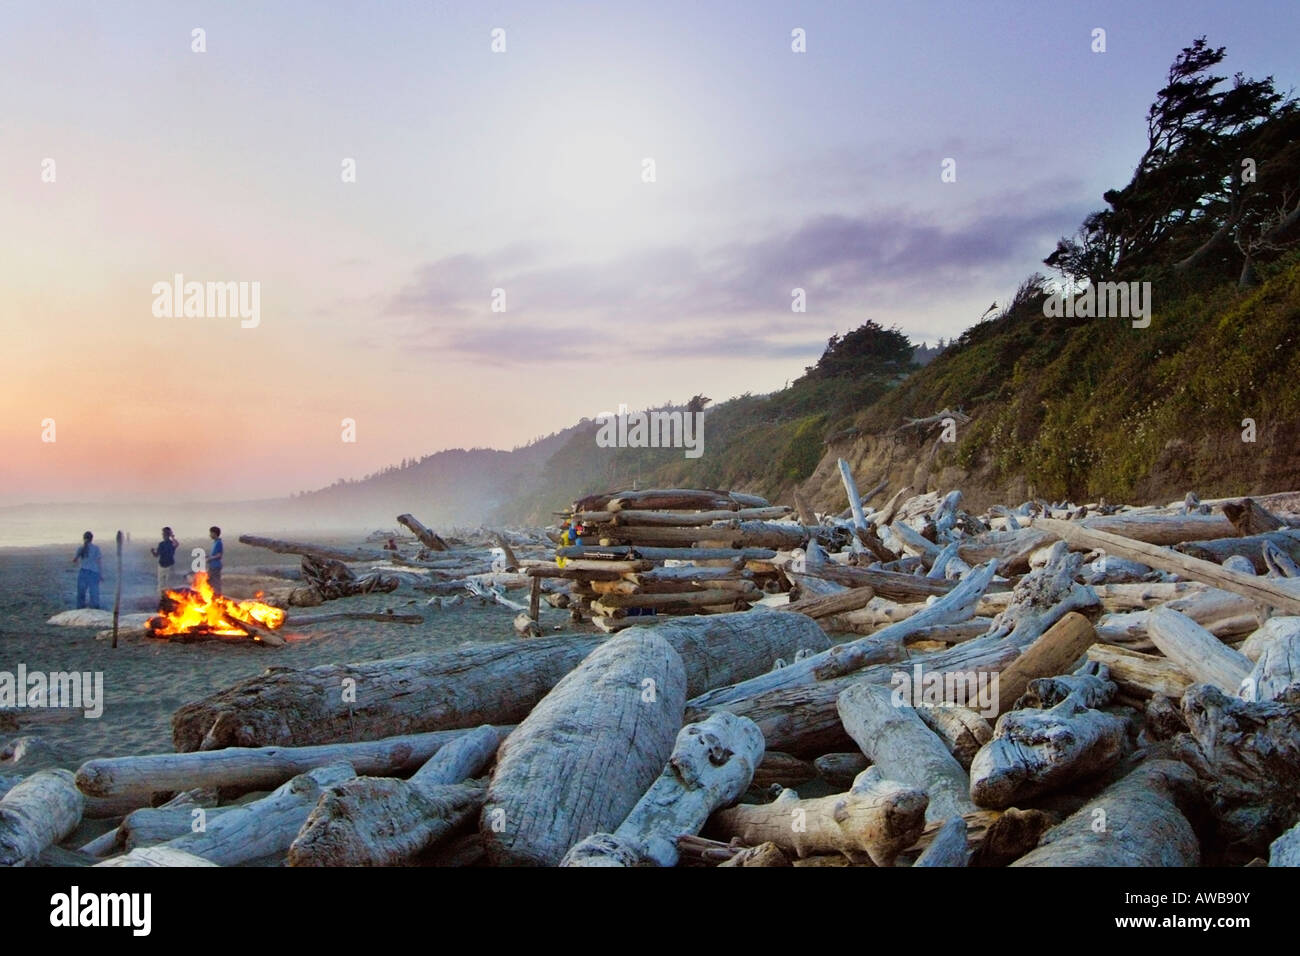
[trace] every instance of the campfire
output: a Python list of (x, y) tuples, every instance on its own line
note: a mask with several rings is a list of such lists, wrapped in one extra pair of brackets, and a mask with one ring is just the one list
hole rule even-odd
[(280, 643), (279, 636), (268, 633), (284, 624), (286, 613), (282, 609), (253, 600), (236, 600), (214, 594), (205, 572), (195, 573), (192, 587), (166, 591), (160, 600), (159, 614), (148, 621), (148, 630), (151, 637), (173, 639), (233, 638)]

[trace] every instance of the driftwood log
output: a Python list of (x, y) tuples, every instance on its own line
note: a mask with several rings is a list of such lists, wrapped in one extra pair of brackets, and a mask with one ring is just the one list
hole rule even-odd
[(336, 762), (348, 762), (357, 773), (374, 776), (401, 776), (417, 769), (442, 749), (474, 731), (454, 730), (393, 737), (372, 741), (299, 747), (232, 748), (184, 753), (96, 759), (83, 764), (76, 773), (76, 784), (84, 794), (103, 797), (133, 793), (146, 804), (151, 793), (208, 787), (240, 792), (273, 789), (298, 774)]
[[(294, 778), (264, 798), (228, 810), (209, 819), (202, 830), (188, 833), (158, 846), (194, 855), (223, 866), (235, 865), (286, 852), (325, 788), (356, 776), (350, 765), (339, 763), (315, 769)], [(130, 858), (142, 853), (141, 848), (124, 855)], [(116, 865), (132, 865), (128, 860)]]
[[(897, 665), (887, 663), (866, 668), (845, 676), (744, 696), (722, 703), (714, 703), (709, 693), (688, 701), (687, 720), (699, 720), (715, 710), (725, 710), (752, 719), (764, 733), (768, 748), (803, 756), (848, 749), (856, 743), (846, 735), (837, 710), (837, 699), (844, 690), (860, 682), (889, 686), (901, 672)], [(921, 681), (931, 680), (946, 686), (961, 683), (964, 687), (983, 673), (990, 678), (1010, 664), (1021, 652), (1010, 642), (981, 638), (913, 661), (910, 673), (915, 676), (919, 667)]]
[(873, 684), (860, 684), (844, 691), (838, 699), (838, 710), (845, 729), (885, 777), (922, 790), (929, 798), (926, 820), (941, 821), (976, 809), (969, 796), (970, 782), (966, 772), (937, 736), (927, 727), (907, 700), (894, 691)]
[(677, 837), (698, 833), (713, 812), (736, 801), (747, 789), (765, 749), (762, 734), (751, 721), (721, 711), (700, 724), (689, 724), (680, 731), (672, 754), (662, 773), (614, 833), (599, 833), (585, 838), (567, 852), (562, 866), (631, 866), (648, 863), (669, 868), (678, 862)]
[(1069, 612), (1039, 636), (1018, 659), (999, 675), (998, 692), (998, 713), (1007, 712), (1025, 691), (1030, 681), (1037, 678), (1069, 672), (1096, 640), (1096, 633), (1090, 622), (1081, 613)]
[(557, 684), (502, 744), (480, 822), (488, 860), (497, 865), (556, 865), (573, 845), (592, 833), (612, 829), (624, 820), (662, 770), (671, 753), (682, 718), (687, 686), (685, 666), (676, 650), (653, 630), (632, 630), (602, 645)]
[(983, 808), (1002, 809), (1056, 789), (1079, 778), (1096, 775), (1114, 765), (1122, 757), (1126, 738), (1126, 720), (1089, 707), (1077, 696), (1072, 694), (1049, 709), (1026, 709), (1007, 712), (998, 719), (992, 740), (977, 753), (970, 768), (970, 796), (974, 803)]
[(420, 542), (428, 549), (434, 551), (449, 551), (449, 547), (443, 539), (416, 519), (412, 514), (406, 513), (397, 516), (397, 521), (413, 533)]
[(1037, 518), (1033, 524), (1057, 535), (1074, 547), (1082, 549), (1104, 549), (1107, 553), (1132, 560), (1219, 588), (1236, 592), (1257, 602), (1276, 608), (1285, 614), (1300, 614), (1300, 591), (1289, 590), (1276, 581), (1228, 570), (1215, 563), (1188, 556), (1154, 545), (1150, 545), (1120, 536), (1090, 529), (1071, 522), (1054, 519)]
[(954, 816), (944, 823), (929, 846), (914, 863), (913, 867), (965, 867), (970, 857), (967, 841), (968, 827), (963, 816)]
[(408, 861), (476, 818), (486, 793), (482, 786), (461, 784), (483, 770), (494, 757), (502, 736), (493, 726), (482, 726), (445, 745), (407, 780), (360, 776), (325, 789), (288, 851), (289, 866), (377, 866), (402, 864)]
[[(298, 746), (490, 724), (509, 724), (521, 721), (553, 686), (607, 639), (599, 635), (566, 636), (463, 646), (436, 653), (347, 665), (327, 665), (299, 671), (280, 671), (252, 678), (177, 711), (172, 720), (174, 746), (180, 752), (228, 747)], [(817, 623), (800, 615), (741, 613), (676, 619), (637, 629), (659, 634), (676, 649), (686, 663), (689, 692), (695, 694), (767, 672), (776, 658), (792, 659), (801, 648), (825, 649), (829, 641)]]
[(1174, 739), (1178, 756), (1195, 770), (1204, 785), (1211, 811), (1230, 852), (1242, 852), (1248, 857), (1261, 854), (1270, 842), (1300, 818), (1300, 701), (1290, 696), (1275, 701), (1251, 702), (1235, 698), (1208, 684), (1197, 684), (1188, 689), (1182, 700), (1182, 712), (1190, 732)]
[(23, 866), (34, 862), (44, 850), (66, 838), (79, 825), (86, 801), (76, 787), (71, 773), (65, 770), (40, 770), (16, 784), (0, 800), (0, 866)]
[(1196, 681), (1212, 684), (1229, 693), (1236, 693), (1251, 672), (1252, 664), (1245, 656), (1222, 643), (1218, 638), (1182, 614), (1165, 608), (1157, 608), (1150, 612), (1148, 631), (1151, 640), (1162, 653)]
[(1010, 865), (1015, 866), (1082, 866), (1189, 867), (1198, 865), (1201, 851), (1194, 831), (1180, 808), (1194, 799), (1195, 778), (1191, 770), (1181, 763), (1167, 760), (1147, 760), (1043, 836), (1036, 848)]
[(801, 858), (836, 853), (854, 862), (871, 862), (878, 866), (891, 866), (900, 852), (915, 843), (924, 828), (927, 799), (925, 793), (917, 788), (884, 778), (875, 766), (861, 773), (847, 793), (801, 800), (794, 790), (785, 790), (771, 803), (760, 805), (742, 805), (713, 814), (709, 828), (724, 838), (734, 837), (751, 846), (771, 842), (790, 855)]

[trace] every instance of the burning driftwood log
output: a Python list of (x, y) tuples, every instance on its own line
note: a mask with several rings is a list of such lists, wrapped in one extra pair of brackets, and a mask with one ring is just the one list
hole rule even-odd
[(159, 613), (146, 622), (148, 636), (173, 641), (244, 639), (271, 646), (281, 646), (286, 642), (273, 631), (283, 625), (286, 615), (283, 609), (253, 600), (236, 600), (215, 594), (207, 579), (206, 572), (195, 573), (192, 587), (166, 591), (159, 600)]

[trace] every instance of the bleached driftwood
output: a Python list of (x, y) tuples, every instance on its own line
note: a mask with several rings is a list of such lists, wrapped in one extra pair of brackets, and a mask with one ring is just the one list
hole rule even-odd
[(460, 783), (478, 774), (492, 759), (502, 739), (495, 727), (482, 726), (443, 747), (407, 780), (358, 776), (324, 790), (288, 851), (288, 863), (292, 866), (370, 866), (393, 865), (407, 862), (477, 816), (485, 795), (484, 787)]
[(76, 829), (82, 817), (85, 799), (75, 786), (73, 775), (64, 769), (38, 771), (25, 778), (10, 789), (0, 801), (0, 866), (22, 866), (34, 862), (45, 849), (63, 840)]
[(1216, 685), (1228, 693), (1237, 693), (1243, 682), (1251, 673), (1251, 662), (1241, 654), (1221, 642), (1213, 635), (1183, 615), (1165, 608), (1157, 608), (1150, 612), (1148, 631), (1151, 640), (1161, 652), (1195, 680)]
[[(873, 665), (848, 675), (750, 695), (739, 694), (726, 703), (714, 703), (711, 694), (697, 696), (688, 702), (687, 720), (698, 720), (715, 710), (725, 710), (752, 719), (764, 733), (768, 748), (798, 755), (817, 754), (848, 749), (853, 745), (839, 719), (837, 701), (841, 692), (857, 683), (870, 683), (888, 686), (901, 671), (896, 663)], [(982, 638), (914, 660), (910, 673), (921, 667), (921, 680), (966, 685), (981, 674), (992, 675), (1009, 665), (1019, 654), (1019, 649), (1009, 642)]]
[[(555, 637), (465, 645), (440, 652), (354, 664), (321, 666), (298, 671), (280, 671), (252, 678), (177, 711), (171, 721), (177, 751), (210, 750), (229, 746), (302, 745), (371, 738), (485, 724), (506, 725), (522, 720), (553, 686), (607, 639), (601, 635)], [(645, 628), (665, 637), (684, 659), (691, 695), (767, 672), (777, 657), (793, 658), (801, 648), (825, 649), (830, 642), (816, 622), (799, 615), (739, 613), (664, 620)]]
[(623, 821), (664, 767), (680, 727), (687, 688), (685, 668), (675, 649), (652, 629), (634, 629), (602, 645), (557, 684), (502, 744), (480, 821), (488, 859), (496, 865), (555, 865), (574, 844), (592, 833), (613, 828)]
[(1194, 797), (1195, 777), (1187, 766), (1171, 760), (1147, 760), (1042, 837), (1037, 848), (1010, 864), (1015, 867), (1036, 866), (1058, 867), (1063, 866), (1188, 867), (1199, 865), (1200, 850), (1197, 838), (1180, 808)]
[(194, 854), (163, 845), (138, 848), (127, 854), (122, 855), (94, 864), (98, 867), (213, 867), (219, 865)]
[[(356, 776), (350, 765), (337, 763), (309, 771), (294, 778), (265, 797), (212, 816), (202, 830), (187, 833), (158, 846), (195, 855), (222, 866), (231, 866), (280, 853), (288, 849), (324, 788)], [(131, 850), (125, 857), (134, 859), (149, 848)], [(128, 860), (115, 865), (133, 865)]]
[(1033, 641), (1020, 657), (999, 675), (998, 692), (998, 713), (1006, 712), (1025, 691), (1032, 679), (1069, 672), (1096, 640), (1094, 628), (1084, 615), (1069, 611)]
[(1300, 591), (1285, 588), (1281, 582), (1227, 570), (1212, 562), (1192, 557), (1164, 548), (1135, 541), (1131, 539), (1083, 527), (1068, 521), (1039, 518), (1033, 524), (1057, 535), (1074, 547), (1084, 549), (1103, 549), (1107, 552), (1219, 588), (1236, 592), (1257, 602), (1276, 608), (1284, 614), (1300, 614)]
[(1029, 645), (1067, 613), (1094, 606), (1098, 603), (1097, 595), (1090, 586), (1077, 583), (1074, 579), (1079, 567), (1079, 556), (1069, 554), (1066, 544), (1058, 542), (1051, 549), (1045, 566), (1028, 573), (1014, 588), (1011, 604), (995, 618), (989, 635), (1004, 638), (1021, 647)]
[(744, 793), (765, 750), (762, 734), (751, 721), (720, 711), (699, 724), (688, 724), (679, 732), (672, 754), (663, 772), (614, 832), (589, 835), (570, 849), (561, 863), (565, 866), (632, 866), (648, 863), (664, 867), (675, 866), (678, 860), (677, 836), (698, 833), (713, 811), (732, 803)]
[[(1256, 604), (1246, 597), (1216, 588), (1202, 588), (1195, 592), (1161, 604), (1167, 609), (1177, 611), (1208, 630), (1218, 638), (1252, 630), (1258, 625)], [(1113, 612), (1102, 616), (1096, 624), (1097, 635), (1103, 642), (1128, 646), (1136, 650), (1149, 650), (1152, 646), (1148, 633), (1150, 609), (1122, 612)]]
[(945, 822), (929, 846), (914, 863), (913, 867), (966, 867), (970, 854), (967, 844), (968, 826), (963, 816), (954, 816)]
[(993, 730), (986, 719), (968, 706), (945, 702), (932, 706), (915, 707), (915, 712), (922, 721), (940, 740), (965, 771), (969, 772), (974, 755), (993, 737)]
[[(191, 830), (199, 819), (205, 819), (208, 813), (219, 814), (230, 808), (218, 808), (218, 791), (210, 788), (197, 788), (181, 792), (157, 807), (143, 807), (130, 812), (117, 827), (105, 833), (81, 847), (79, 852), (96, 857), (105, 857), (121, 851), (166, 842)], [(203, 815), (194, 814), (194, 810), (203, 810)]]
[(450, 834), (475, 820), (487, 794), (483, 786), (465, 783), (418, 785), (392, 778), (358, 777), (325, 790), (287, 850), (288, 866), (391, 866), (406, 863)]
[(891, 866), (899, 852), (913, 844), (923, 831), (927, 801), (924, 791), (899, 782), (885, 779), (875, 766), (859, 774), (849, 792), (818, 798), (800, 799), (794, 790), (785, 790), (771, 803), (760, 805), (742, 805), (713, 814), (709, 827), (724, 837), (736, 837), (750, 845), (772, 842), (785, 852), (801, 858), (837, 852), (856, 862), (869, 860), (878, 866)]
[(940, 740), (917, 715), (913, 707), (906, 703), (899, 705), (895, 692), (873, 684), (860, 684), (843, 691), (838, 700), (838, 710), (845, 729), (875, 766), (887, 777), (923, 790), (929, 797), (927, 820), (942, 820), (976, 809), (969, 796), (969, 780), (965, 771)]
[(1087, 654), (1089, 660), (1107, 668), (1108, 676), (1126, 694), (1143, 696), (1151, 694), (1179, 699), (1193, 682), (1192, 678), (1173, 661), (1163, 656), (1143, 653), (1126, 648), (1100, 644), (1095, 644), (1088, 649)]
[(1232, 696), (1209, 684), (1194, 684), (1182, 698), (1182, 712), (1190, 732), (1175, 739), (1178, 756), (1195, 770), (1202, 782), (1222, 837), (1232, 846), (1246, 848), (1253, 856), (1261, 853), (1268, 843), (1300, 818), (1300, 702), (1291, 696), (1278, 701), (1248, 702)]
[(1270, 846), (1268, 859), (1270, 867), (1300, 867), (1300, 824), (1299, 822), (1272, 842)]
[[(183, 753), (94, 759), (83, 764), (76, 773), (76, 784), (83, 793), (94, 796), (137, 795), (146, 806), (152, 793), (207, 787), (235, 791), (271, 790), (299, 773), (340, 761), (349, 763), (360, 774), (375, 776), (401, 776), (420, 768), (441, 749), (475, 731), (451, 730), (392, 737), (372, 741), (299, 747), (230, 748)], [(501, 727), (502, 734), (513, 728)]]
[(1093, 776), (1115, 764), (1122, 757), (1126, 734), (1126, 722), (1121, 718), (1086, 706), (1077, 696), (1072, 695), (1049, 709), (1024, 709), (1005, 713), (998, 718), (993, 739), (977, 753), (970, 768), (970, 797), (979, 807), (1001, 809), (1056, 789), (1082, 777)]

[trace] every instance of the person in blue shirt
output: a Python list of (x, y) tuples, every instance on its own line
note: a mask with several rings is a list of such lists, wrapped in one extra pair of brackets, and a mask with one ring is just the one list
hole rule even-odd
[(93, 533), (87, 530), (83, 535), (83, 544), (76, 552), (72, 561), (78, 565), (77, 593), (77, 608), (89, 608), (99, 609), (99, 586), (101, 578), (101, 553), (99, 547), (93, 544)]
[(160, 595), (166, 592), (172, 585), (171, 577), (175, 561), (175, 553), (178, 547), (178, 542), (171, 528), (163, 527), (161, 542), (149, 552), (158, 559), (158, 587)]
[(207, 570), (209, 583), (215, 594), (222, 594), (222, 573), (224, 547), (221, 538), (221, 529), (215, 525), (208, 530), (213, 543), (207, 556)]

